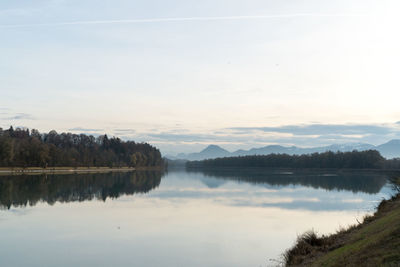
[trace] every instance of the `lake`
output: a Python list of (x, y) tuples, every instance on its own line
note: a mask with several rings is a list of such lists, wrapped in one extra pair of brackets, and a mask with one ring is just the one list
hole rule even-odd
[(360, 171), (326, 171), (272, 170), (266, 171), (250, 169), (246, 170), (212, 170), (193, 172), (182, 170), (172, 170), (166, 173), (145, 171), (120, 173), (51, 175), (0, 176), (0, 266), (191, 266), (273, 266), (279, 263), (281, 254), (292, 245), (298, 235), (313, 228), (320, 234), (334, 233), (338, 229), (361, 221), (364, 215), (372, 213), (379, 202), (393, 193), (385, 173)]

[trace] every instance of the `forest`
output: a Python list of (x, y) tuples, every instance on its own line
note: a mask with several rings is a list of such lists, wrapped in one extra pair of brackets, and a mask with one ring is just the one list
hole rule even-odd
[(229, 167), (251, 167), (274, 168), (321, 168), (344, 169), (400, 169), (400, 160), (398, 159), (388, 160), (381, 156), (379, 152), (375, 150), (370, 150), (366, 151), (338, 152), (330, 152), (297, 155), (279, 154), (259, 155), (234, 157), (230, 157), (211, 159), (200, 161), (191, 161), (186, 163), (187, 169), (200, 168)]
[(136, 143), (133, 141), (123, 141), (116, 137), (109, 138), (107, 135), (94, 136), (82, 134), (63, 133), (59, 134), (53, 130), (48, 133), (41, 133), (34, 129), (15, 129), (11, 126), (7, 131), (0, 128), (0, 167), (108, 167), (138, 167), (163, 166), (163, 161), (160, 151), (156, 148), (146, 143)]

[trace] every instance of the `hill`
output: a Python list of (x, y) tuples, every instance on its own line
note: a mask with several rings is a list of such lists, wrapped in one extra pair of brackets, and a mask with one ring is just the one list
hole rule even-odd
[(178, 159), (193, 160), (199, 160), (215, 158), (224, 157), (230, 156), (232, 154), (230, 152), (216, 145), (210, 145), (198, 153), (182, 154), (178, 154), (176, 158)]
[(392, 140), (386, 143), (380, 145), (375, 148), (385, 157), (388, 158), (395, 158), (400, 157), (400, 140), (398, 139), (396, 140)]

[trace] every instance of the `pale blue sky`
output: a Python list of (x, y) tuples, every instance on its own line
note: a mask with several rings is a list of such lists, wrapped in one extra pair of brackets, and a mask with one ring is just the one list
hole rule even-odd
[[(161, 148), (164, 153), (198, 150), (211, 142), (229, 149), (245, 148), (276, 144), (306, 146), (348, 142), (368, 142), (376, 144), (400, 137), (400, 109), (400, 76), (397, 71), (400, 60), (399, 1), (376, 0), (310, 1), (303, 0), (279, 1), (220, 0), (206, 1), (137, 1), (39, 0), (33, 1), (0, 1), (0, 127), (21, 126), (47, 131), (51, 129), (98, 134), (106, 132), (123, 138), (149, 142)], [(312, 125), (321, 125), (326, 131), (300, 132), (293, 129), (318, 129)]]

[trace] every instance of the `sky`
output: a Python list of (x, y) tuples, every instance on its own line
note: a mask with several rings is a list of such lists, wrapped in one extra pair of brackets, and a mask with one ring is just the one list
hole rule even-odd
[(106, 133), (127, 140), (144, 141), (159, 147), (164, 154), (198, 151), (209, 144), (217, 144), (229, 150), (244, 149), (272, 144), (291, 145), (306, 147), (342, 143), (365, 142), (377, 145), (400, 137), (400, 76), (397, 71), (400, 60), (400, 37), (398, 33), (400, 2), (396, 0), (340, 0), (336, 1), (304, 0), (273, 1), (269, 0), (206, 0), (202, 1), (154, 0), (139, 1), (117, 0), (7, 0), (0, 3), (0, 127), (29, 127), (45, 132), (52, 130), (98, 135)]

